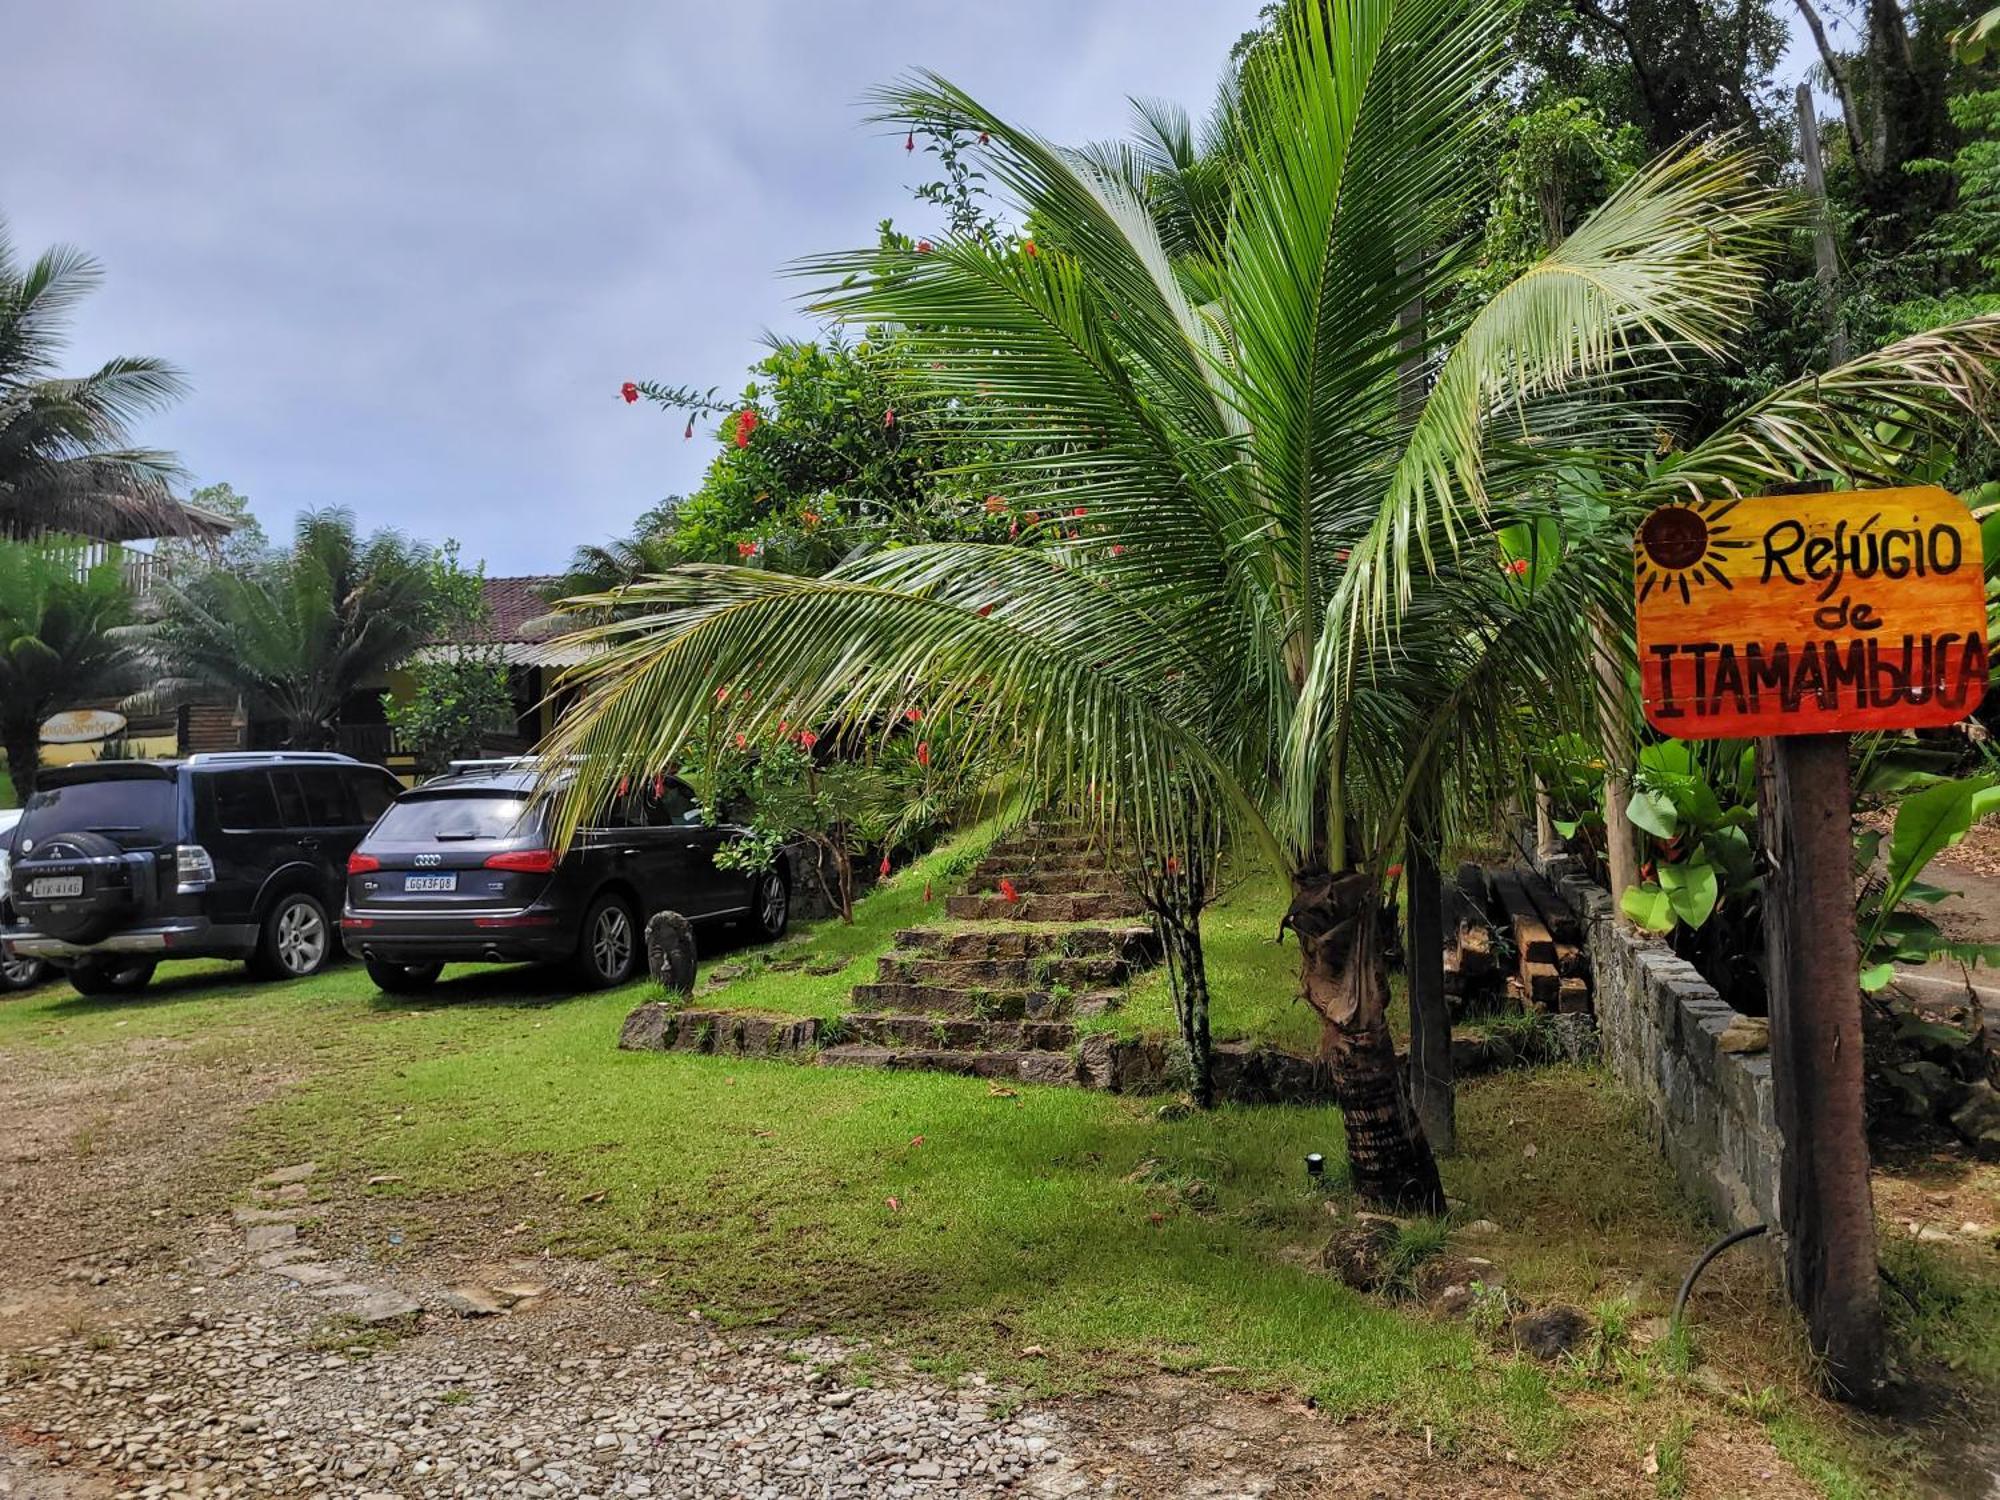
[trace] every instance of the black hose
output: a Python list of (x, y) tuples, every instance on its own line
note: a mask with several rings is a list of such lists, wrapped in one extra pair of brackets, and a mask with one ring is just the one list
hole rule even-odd
[(1766, 1233), (1768, 1225), (1759, 1224), (1750, 1227), (1733, 1231), (1707, 1248), (1690, 1269), (1679, 1290), (1670, 1321), (1670, 1327), (1677, 1330), (1681, 1324), (1686, 1304), (1697, 1279), (1710, 1262), (1733, 1245)]

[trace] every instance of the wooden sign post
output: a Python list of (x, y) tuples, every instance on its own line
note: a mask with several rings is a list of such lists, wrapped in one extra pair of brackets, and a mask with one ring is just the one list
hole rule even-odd
[(1675, 738), (1759, 737), (1760, 818), (1767, 866), (1764, 909), (1775, 1103), (1782, 1139), (1780, 1206), (1788, 1284), (1836, 1391), (1853, 1399), (1871, 1399), (1883, 1384), (1883, 1344), (1865, 1121), (1848, 754), (1849, 731), (1951, 725), (1978, 708), (1988, 681), (1980, 530), (1961, 501), (1936, 487), (1698, 501), (1655, 509), (1634, 538), (1641, 695), (1649, 724)]

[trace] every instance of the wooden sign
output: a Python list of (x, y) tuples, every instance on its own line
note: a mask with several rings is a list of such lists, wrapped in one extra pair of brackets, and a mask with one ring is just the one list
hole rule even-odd
[(1701, 501), (1660, 507), (1644, 520), (1634, 541), (1638, 641), (1644, 711), (1652, 727), (1679, 739), (1808, 734), (1949, 725), (1978, 708), (1988, 677), (1983, 560), (1979, 527), (1962, 501), (1936, 486)]

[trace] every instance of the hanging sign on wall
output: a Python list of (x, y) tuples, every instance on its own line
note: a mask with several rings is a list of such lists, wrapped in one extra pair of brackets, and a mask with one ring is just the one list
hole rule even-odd
[(1984, 575), (1980, 528), (1962, 501), (1940, 488), (1926, 487), (1707, 500), (1661, 506), (1646, 517), (1634, 540), (1637, 635), (1644, 711), (1653, 728), (1680, 739), (1806, 734), (1949, 725), (1974, 712), (1984, 695), (1988, 677)]

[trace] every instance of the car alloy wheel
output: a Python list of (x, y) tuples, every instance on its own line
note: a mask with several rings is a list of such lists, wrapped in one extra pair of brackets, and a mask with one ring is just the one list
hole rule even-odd
[(760, 882), (758, 898), (758, 919), (765, 937), (776, 938), (784, 932), (788, 918), (789, 896), (784, 880), (774, 872), (766, 872)]
[(316, 904), (305, 900), (294, 900), (280, 912), (276, 927), (274, 948), (279, 964), (289, 975), (302, 976), (314, 973), (321, 967), (327, 954), (329, 935), (326, 919)]
[(625, 977), (629, 970), (634, 949), (634, 936), (630, 918), (622, 906), (612, 901), (599, 911), (590, 936), (592, 962), (598, 975), (607, 982), (615, 982)]
[(46, 966), (43, 960), (32, 958), (9, 958), (0, 961), (0, 989), (24, 990), (38, 984), (46, 975)]

